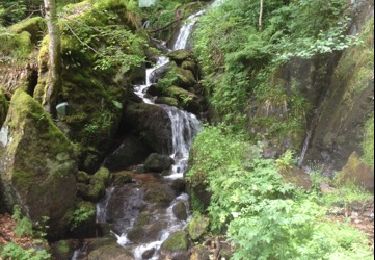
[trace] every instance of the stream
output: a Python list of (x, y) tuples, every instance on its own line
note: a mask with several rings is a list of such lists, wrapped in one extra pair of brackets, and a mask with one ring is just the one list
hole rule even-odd
[[(161, 178), (150, 174), (133, 173), (132, 177), (134, 182), (120, 187), (109, 187), (103, 200), (97, 204), (97, 224), (109, 225), (111, 234), (116, 238), (117, 243), (132, 253), (135, 260), (150, 259), (154, 260), (161, 259), (160, 250), (162, 243), (173, 233), (184, 229), (187, 225), (190, 216), (189, 203), (189, 196), (181, 186), (184, 175), (188, 167), (189, 152), (195, 135), (201, 130), (202, 125), (194, 114), (170, 106), (155, 104), (154, 99), (147, 95), (147, 91), (157, 80), (158, 72), (170, 62), (166, 56), (159, 56), (154, 67), (146, 70), (144, 84), (134, 86), (134, 92), (144, 103), (159, 106), (167, 113), (171, 123), (171, 140), (170, 157), (174, 162), (170, 171), (170, 175)], [(210, 6), (216, 5), (223, 0), (217, 0), (205, 9), (198, 11), (189, 17), (179, 31), (176, 42), (170, 51), (183, 50), (187, 48), (188, 41), (195, 24)], [(73, 259), (80, 259), (82, 249), (76, 251)], [(162, 196), (162, 203), (155, 201), (155, 197)], [(182, 213), (176, 213), (176, 208), (182, 208)]]

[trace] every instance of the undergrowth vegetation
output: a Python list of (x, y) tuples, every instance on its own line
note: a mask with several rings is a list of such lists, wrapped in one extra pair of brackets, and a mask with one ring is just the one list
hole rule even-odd
[(346, 11), (347, 1), (341, 0), (320, 0), (292, 1), (274, 0), (265, 2), (264, 9), (264, 15), (261, 28), (259, 26), (259, 1), (252, 0), (246, 1), (232, 0), (226, 1), (218, 8), (214, 8), (199, 21), (194, 37), (194, 51), (202, 63), (205, 76), (205, 84), (209, 93), (211, 103), (217, 112), (219, 119), (229, 123), (243, 126), (246, 121), (245, 113), (250, 109), (248, 100), (255, 100), (259, 103), (271, 103), (276, 100), (278, 104), (285, 104), (289, 114), (289, 118), (283, 121), (289, 126), (288, 128), (275, 122), (264, 122), (261, 117), (259, 124), (275, 128), (275, 132), (287, 130), (299, 130), (306, 114), (310, 109), (309, 105), (302, 97), (298, 90), (289, 91), (272, 83), (272, 77), (280, 66), (292, 58), (310, 58), (315, 55), (319, 55), (345, 49), (356, 41), (354, 36), (346, 36), (349, 20)]
[(343, 189), (326, 197), (314, 191), (305, 191), (289, 183), (285, 182), (279, 172), (287, 167), (292, 165), (294, 161), (289, 152), (280, 160), (263, 159), (258, 145), (254, 145), (242, 135), (235, 134), (225, 126), (207, 127), (196, 139), (193, 146), (192, 159), (192, 166), (187, 177), (189, 182), (192, 187), (205, 183), (208, 190), (212, 195), (210, 205), (206, 212), (199, 206), (197, 202), (193, 203), (195, 209), (209, 214), (211, 221), (211, 228), (214, 233), (226, 232), (237, 248), (233, 259), (372, 259), (372, 252), (365, 246), (367, 242), (365, 235), (346, 225), (333, 223), (326, 218), (325, 214), (329, 206), (342, 201), (346, 195), (346, 202), (369, 200), (369, 197), (360, 192), (356, 193), (351, 189)]

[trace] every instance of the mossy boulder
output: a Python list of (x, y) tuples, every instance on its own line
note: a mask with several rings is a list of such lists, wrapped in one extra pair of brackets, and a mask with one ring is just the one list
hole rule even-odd
[(15, 33), (28, 32), (31, 36), (31, 42), (36, 45), (38, 41), (41, 41), (46, 33), (47, 27), (45, 19), (41, 17), (32, 17), (34, 18), (29, 18), (22, 21), (9, 27), (10, 31)]
[(117, 186), (121, 187), (125, 185), (133, 182), (133, 180), (132, 176), (133, 172), (129, 172), (123, 171), (125, 172), (120, 172), (114, 173), (112, 174), (113, 178), (113, 183), (111, 183), (115, 186)]
[(193, 73), (196, 73), (197, 71), (197, 66), (196, 62), (195, 62), (192, 60), (186, 60), (182, 62), (181, 67), (182, 69), (190, 71)]
[(171, 106), (177, 107), (179, 106), (179, 102), (176, 98), (170, 97), (158, 97), (155, 101), (155, 103), (159, 104), (163, 104)]
[(121, 131), (125, 132), (129, 132), (138, 137), (140, 140), (154, 151), (161, 154), (169, 154), (169, 150), (171, 146), (171, 133), (170, 120), (167, 113), (164, 110), (164, 109), (158, 106), (141, 103), (130, 103), (126, 108), (123, 122)]
[(0, 87), (0, 129), (6, 118), (8, 106), (8, 102), (4, 94), (3, 93), (2, 89)]
[(192, 58), (192, 53), (190, 51), (186, 50), (179, 50), (171, 52), (168, 55), (169, 58), (174, 61), (178, 64), (180, 64), (185, 60)]
[(197, 83), (193, 74), (192, 71), (180, 68), (176, 68), (175, 73), (176, 71), (177, 80), (176, 84), (180, 85), (185, 88), (189, 88), (192, 87)]
[(49, 115), (44, 110), (42, 106), (31, 97), (21, 90), (17, 90), (11, 100), (7, 117), (2, 129), (2, 136), (0, 144), (0, 167), (1, 183), (3, 187), (3, 195), (10, 210), (16, 204), (21, 206), (25, 214), (34, 221), (39, 221), (44, 216), (50, 216), (50, 231), (51, 235), (61, 234), (66, 224), (62, 220), (66, 212), (74, 206), (76, 195), (76, 181), (75, 176), (77, 172), (76, 155), (75, 148), (68, 138), (56, 127)]
[(104, 165), (111, 171), (119, 171), (127, 169), (129, 166), (133, 166), (143, 162), (153, 151), (152, 149), (145, 144), (137, 137), (133, 135), (129, 135), (123, 140), (121, 145), (110, 155), (106, 159)]
[[(161, 247), (161, 251), (162, 259), (188, 259), (187, 256), (187, 252), (189, 248), (190, 243), (189, 242), (187, 234), (183, 231), (179, 231), (170, 235), (167, 240), (162, 243)], [(178, 257), (180, 258), (175, 258)]]
[(374, 192), (374, 166), (369, 166), (366, 162), (362, 161), (358, 155), (354, 152), (352, 153), (347, 162), (340, 173), (336, 177), (338, 183), (342, 185), (347, 184), (354, 184), (365, 188), (370, 191)]
[(78, 186), (78, 195), (85, 200), (96, 203), (100, 201), (100, 199), (104, 197), (106, 187), (109, 183), (110, 178), (110, 174), (107, 168), (103, 167), (95, 174), (91, 176), (83, 172), (79, 173), (78, 183), (77, 188)]
[(170, 168), (173, 163), (173, 159), (166, 155), (164, 155), (153, 153), (148, 157), (144, 163), (144, 170), (148, 172), (161, 173), (170, 169)]
[(191, 220), (188, 226), (188, 233), (192, 240), (199, 240), (208, 230), (210, 222), (209, 223), (209, 218), (208, 218), (203, 215), (199, 214), (195, 214)]
[(184, 202), (178, 202), (172, 209), (173, 212), (176, 217), (181, 220), (186, 220), (187, 218), (187, 210), (186, 206)]
[(100, 238), (87, 241), (87, 259), (90, 260), (99, 260), (103, 259), (120, 260), (130, 260), (134, 259), (133, 255), (123, 247), (117, 244), (113, 237), (103, 237), (105, 238)]
[(144, 200), (149, 203), (152, 203), (160, 206), (161, 207), (168, 207), (175, 197), (176, 193), (172, 190), (170, 186), (166, 184), (156, 183), (149, 183), (145, 185), (145, 187)]
[(1, 43), (0, 48), (1, 56), (8, 61), (15, 59), (19, 62), (24, 60), (28, 58), (32, 52), (33, 48), (31, 41), (31, 36), (29, 32), (24, 31), (20, 33), (0, 32), (0, 41)]

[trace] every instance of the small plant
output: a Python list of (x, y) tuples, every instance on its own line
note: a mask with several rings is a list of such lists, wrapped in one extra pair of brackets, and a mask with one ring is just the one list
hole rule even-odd
[(50, 254), (47, 251), (43, 250), (28, 249), (28, 250), (23, 249), (22, 247), (16, 244), (11, 242), (11, 243), (6, 244), (1, 251), (0, 256), (5, 260), (48, 260), (52, 259)]

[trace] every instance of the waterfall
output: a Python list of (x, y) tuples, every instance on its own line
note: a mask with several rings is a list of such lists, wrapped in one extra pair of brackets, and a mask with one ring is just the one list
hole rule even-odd
[(201, 127), (200, 123), (197, 119), (195, 115), (178, 109), (174, 107), (162, 106), (167, 113), (171, 122), (172, 134), (172, 149), (171, 158), (176, 161), (172, 167), (171, 175), (166, 177), (170, 179), (176, 179), (183, 178), (183, 175), (186, 171), (188, 165), (188, 161), (190, 149), (194, 136), (197, 134)]
[[(174, 160), (174, 164), (172, 165), (170, 175), (161, 180), (164, 183), (170, 183), (171, 181), (183, 178), (188, 166), (188, 161), (190, 149), (194, 138), (201, 128), (201, 124), (195, 115), (177, 108), (165, 105), (156, 105), (154, 99), (147, 96), (147, 91), (156, 81), (156, 77), (165, 66), (169, 63), (169, 59), (165, 56), (159, 56), (156, 65), (152, 68), (146, 70), (144, 84), (134, 86), (134, 92), (144, 103), (159, 106), (167, 113), (171, 123), (171, 140), (172, 145), (170, 153), (170, 157)], [(173, 233), (185, 229), (189, 220), (182, 220), (177, 218), (173, 211), (174, 207), (179, 203), (184, 203), (186, 207), (187, 213), (189, 213), (189, 198), (188, 194), (184, 193), (170, 203), (169, 207), (161, 211), (153, 211), (157, 215), (158, 223), (165, 223), (156, 241), (136, 244), (128, 239), (128, 233), (133, 227), (137, 217), (136, 214), (125, 213), (121, 215), (121, 219), (113, 220), (112, 227), (121, 227), (111, 232), (117, 240), (117, 243), (133, 251), (135, 260), (141, 260), (144, 253), (151, 250), (155, 250), (152, 260), (160, 259), (160, 248), (163, 242)], [(179, 33), (175, 44), (172, 50), (180, 50), (185, 49), (194, 26), (200, 17), (208, 10), (204, 9), (197, 12), (188, 18)], [(112, 198), (114, 199), (119, 190), (114, 191), (114, 188), (108, 188), (104, 200), (97, 205), (97, 223), (107, 223), (107, 209)], [(128, 201), (121, 201), (122, 204), (127, 205), (124, 209), (127, 211), (135, 212), (132, 208), (139, 209)], [(133, 187), (129, 187), (135, 195), (142, 192), (138, 189), (134, 190), (137, 184)], [(211, 6), (217, 5), (224, 0), (216, 0)], [(79, 259), (80, 251), (76, 250), (75, 259)], [(132, 200), (127, 193), (124, 199)]]
[(173, 48), (173, 50), (181, 50), (186, 49), (188, 40), (194, 25), (195, 25), (198, 20), (199, 17), (203, 15), (206, 11), (207, 10), (201, 10), (187, 18), (187, 20), (186, 22), (181, 29), (176, 42)]

